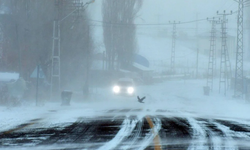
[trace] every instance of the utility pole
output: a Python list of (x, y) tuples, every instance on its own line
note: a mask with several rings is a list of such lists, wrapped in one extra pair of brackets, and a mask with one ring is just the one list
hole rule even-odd
[(208, 18), (207, 20), (212, 24), (210, 40), (210, 46), (209, 57), (208, 68), (207, 81), (207, 85), (210, 89), (211, 92), (213, 88), (213, 80), (214, 72), (215, 60), (215, 56), (216, 40), (215, 42), (216, 36), (216, 24), (220, 22), (214, 18), (210, 19)]
[(20, 37), (18, 36), (20, 36), (19, 32), (20, 34), (19, 29), (19, 25), (16, 23), (15, 29), (16, 31), (17, 47), (18, 51), (18, 62), (19, 66), (18, 64), (19, 71), (19, 75), (21, 78), (22, 74), (22, 58), (21, 60), (22, 55), (20, 45)]
[(244, 89), (243, 74), (243, 32), (243, 13), (244, 3), (247, 1), (242, 0), (238, 0), (238, 8), (237, 25), (237, 43), (236, 56), (236, 60), (235, 77), (234, 93), (234, 97), (241, 98), (243, 98)]
[(110, 28), (109, 26), (110, 32), (109, 39), (110, 47), (108, 51), (106, 52), (107, 60), (107, 67), (105, 67), (109, 70), (113, 69), (112, 68), (111, 64), (112, 66), (112, 61), (113, 49), (113, 41), (112, 43), (113, 37), (113, 25), (111, 21), (110, 22)]
[(89, 43), (89, 33), (90, 27), (88, 26), (87, 34), (88, 34), (87, 49), (86, 65), (86, 75), (83, 89), (83, 93), (85, 98), (88, 98), (89, 96), (89, 79), (90, 65), (90, 51), (89, 46), (90, 48)]
[(3, 49), (4, 39), (4, 35), (3, 31), (2, 24), (0, 24), (0, 66), (3, 62)]
[(199, 62), (199, 48), (197, 47), (196, 60), (196, 78), (198, 78), (198, 68), (199, 64), (198, 66)]
[[(29, 21), (30, 17), (30, 12), (31, 0), (26, 0), (25, 3), (25, 10), (26, 16), (25, 20), (24, 37), (24, 44), (22, 48), (24, 49), (22, 50), (29, 51), (30, 51), (30, 47), (28, 43), (29, 38), (30, 34), (29, 35), (30, 29), (29, 30), (30, 26), (30, 22), (29, 24), (30, 19)], [(26, 77), (27, 68), (24, 67), (22, 74), (22, 75), (25, 79), (27, 76)]]
[(221, 23), (222, 36), (221, 43), (221, 56), (220, 69), (220, 73), (219, 90), (220, 93), (221, 89), (222, 83), (224, 87), (224, 95), (226, 95), (226, 90), (227, 92), (228, 87), (230, 87), (230, 81), (229, 81), (231, 78), (231, 66), (230, 62), (229, 57), (227, 46), (227, 25), (226, 27), (228, 19), (227, 21), (227, 19), (226, 16), (231, 15), (232, 15), (232, 10), (230, 13), (226, 13), (224, 9), (224, 12), (220, 14), (217, 10), (217, 15), (222, 15), (222, 19), (220, 23)]
[[(196, 22), (196, 28), (195, 32), (197, 40), (196, 43), (197, 52), (196, 59), (196, 80), (198, 77), (198, 73), (199, 59), (199, 50), (198, 37), (198, 22)], [(196, 21), (198, 18), (198, 13), (196, 13)]]
[(36, 82), (36, 106), (38, 106), (38, 100), (39, 86), (40, 72), (40, 59), (37, 63), (37, 68), (36, 66), (37, 71)]
[(62, 11), (63, 1), (59, 0), (55, 0), (55, 5), (57, 10), (57, 14), (53, 23), (53, 33), (52, 52), (52, 56), (51, 61), (52, 59), (51, 70), (51, 81), (50, 98), (52, 98), (52, 93), (57, 93), (55, 94), (59, 95), (60, 89), (61, 74), (60, 71), (61, 66), (60, 59), (61, 48), (60, 33), (60, 25), (59, 20), (61, 19), (62, 15)]
[[(84, 4), (79, 0), (74, 0), (73, 2), (74, 5), (71, 5), (72, 3), (67, 3), (70, 1), (66, 0), (55, 0), (55, 5), (57, 9), (57, 15), (53, 23), (53, 33), (52, 52), (52, 56), (51, 61), (52, 59), (51, 72), (51, 81), (50, 98), (52, 98), (52, 93), (56, 93), (56, 95), (59, 95), (60, 90), (61, 91), (60, 87), (61, 89), (61, 70), (60, 56), (61, 50), (61, 28), (60, 26), (63, 21), (67, 18), (73, 14), (77, 15), (74, 17), (79, 18), (80, 12), (79, 14), (80, 9), (82, 9), (90, 4), (94, 2), (94, 0), (92, 0)], [(73, 9), (73, 11), (72, 11), (65, 16), (63, 18), (64, 13), (63, 12), (64, 8), (71, 10)]]
[(169, 23), (173, 25), (172, 37), (172, 41), (171, 56), (171, 63), (170, 70), (171, 74), (175, 74), (175, 50), (176, 36), (176, 24), (179, 24), (174, 21), (172, 24), (169, 20)]

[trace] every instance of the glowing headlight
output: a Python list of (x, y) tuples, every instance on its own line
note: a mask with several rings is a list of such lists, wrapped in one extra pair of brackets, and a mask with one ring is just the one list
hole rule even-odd
[(113, 89), (114, 94), (115, 93), (119, 93), (120, 91), (120, 87), (118, 86), (114, 86)]
[(128, 87), (127, 91), (130, 95), (131, 94), (134, 92), (134, 88), (132, 87)]

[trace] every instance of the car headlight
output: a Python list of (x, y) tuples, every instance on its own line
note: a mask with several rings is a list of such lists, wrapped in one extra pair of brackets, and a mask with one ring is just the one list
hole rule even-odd
[(114, 94), (115, 93), (119, 93), (120, 91), (120, 87), (118, 86), (114, 86), (113, 89)]
[(131, 94), (134, 92), (134, 88), (132, 87), (128, 87), (127, 90), (128, 93)]

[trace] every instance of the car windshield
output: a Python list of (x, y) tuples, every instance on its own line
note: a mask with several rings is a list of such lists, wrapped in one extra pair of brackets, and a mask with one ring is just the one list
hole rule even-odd
[(213, 149), (220, 150), (250, 150), (250, 0), (0, 0), (0, 150), (24, 149), (39, 150), (134, 150), (203, 150)]

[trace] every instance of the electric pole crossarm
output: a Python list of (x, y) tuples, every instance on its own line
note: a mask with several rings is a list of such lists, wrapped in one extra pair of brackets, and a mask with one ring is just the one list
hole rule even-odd
[[(67, 15), (58, 22), (60, 23), (61, 22), (71, 15), (75, 12), (80, 9), (84, 9), (84, 7), (94, 2), (94, 0), (87, 2), (82, 6), (76, 6), (74, 7), (78, 7), (72, 11)], [(82, 4), (81, 3), (81, 5), (82, 5)]]

